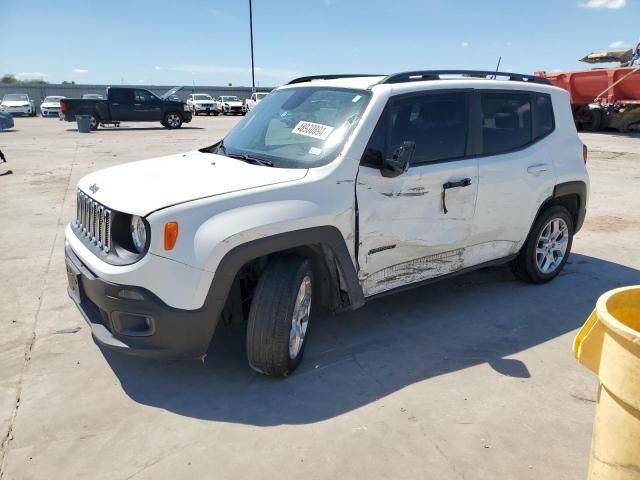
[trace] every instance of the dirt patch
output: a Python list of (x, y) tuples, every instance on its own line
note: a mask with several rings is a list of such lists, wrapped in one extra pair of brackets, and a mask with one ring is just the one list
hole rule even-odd
[(603, 216), (587, 216), (584, 226), (584, 230), (595, 231), (619, 232), (621, 231), (635, 228), (637, 224), (632, 220), (613, 215), (605, 215)]

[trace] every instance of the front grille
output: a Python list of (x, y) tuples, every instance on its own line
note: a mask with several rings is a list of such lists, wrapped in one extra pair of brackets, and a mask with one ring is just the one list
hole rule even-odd
[(109, 252), (111, 244), (112, 211), (94, 200), (90, 197), (79, 190), (77, 194), (77, 200), (76, 219), (74, 225), (79, 233), (84, 235), (88, 241), (99, 247), (105, 252)]

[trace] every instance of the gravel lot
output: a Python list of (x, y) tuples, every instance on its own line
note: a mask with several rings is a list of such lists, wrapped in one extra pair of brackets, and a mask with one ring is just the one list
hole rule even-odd
[(506, 268), (488, 269), (372, 302), (357, 312), (316, 320), (303, 366), (289, 379), (277, 382), (252, 372), (246, 365), (241, 329), (228, 330), (215, 337), (206, 362), (160, 362), (120, 356), (97, 348), (78, 310), (67, 297), (63, 250), (63, 227), (74, 215), (76, 181), (88, 172), (128, 161), (184, 151), (214, 143), (239, 119), (232, 117), (197, 117), (181, 130), (169, 131), (156, 124), (139, 124), (78, 135), (74, 124), (39, 118), (17, 118), (14, 131), (0, 132), (0, 145), (14, 174), (0, 177), (0, 429), (1, 480), (28, 479), (301, 478), (576, 479), (586, 477), (597, 380), (573, 360), (570, 343), (601, 293), (621, 285), (640, 284), (640, 136), (596, 133), (582, 137), (591, 150), (589, 164), (592, 186), (587, 222), (574, 241), (574, 252), (563, 274), (551, 284), (536, 287), (516, 281)]

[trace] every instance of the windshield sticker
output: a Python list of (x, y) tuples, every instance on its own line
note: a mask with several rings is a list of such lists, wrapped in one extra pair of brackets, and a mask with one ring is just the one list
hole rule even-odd
[(292, 133), (310, 137), (321, 140), (325, 140), (330, 134), (334, 128), (330, 126), (325, 125), (311, 122), (304, 121), (300, 121), (295, 127), (292, 131)]
[(362, 97), (362, 95), (357, 95), (352, 99), (352, 103), (357, 103)]
[(322, 149), (315, 147), (311, 147), (308, 153), (312, 155), (316, 155), (316, 156), (321, 154), (322, 153)]

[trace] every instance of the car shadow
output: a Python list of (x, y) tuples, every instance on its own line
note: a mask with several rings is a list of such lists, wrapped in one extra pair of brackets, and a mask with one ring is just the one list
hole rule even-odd
[[(182, 130), (201, 130), (205, 127), (183, 126), (178, 129), (169, 129), (162, 126), (158, 127), (101, 127), (91, 133), (111, 132), (113, 131), (117, 132), (132, 131), (142, 131), (165, 130), (171, 130), (175, 131)], [(78, 132), (77, 128), (70, 128), (65, 131), (72, 132)]]
[(220, 329), (215, 336), (205, 361), (171, 362), (130, 357), (103, 349), (103, 353), (126, 393), (134, 401), (189, 417), (262, 426), (318, 422), (351, 411), (417, 382), (485, 363), (504, 376), (529, 378), (527, 366), (521, 361), (507, 357), (573, 331), (581, 326), (603, 292), (622, 285), (640, 284), (640, 271), (592, 257), (574, 254), (561, 275), (549, 284), (539, 286), (518, 282), (506, 267), (491, 268), (372, 301), (360, 310), (336, 316), (325, 316), (314, 319), (302, 365), (289, 379), (275, 380), (251, 371), (247, 365), (244, 350), (244, 333), (241, 328)]

